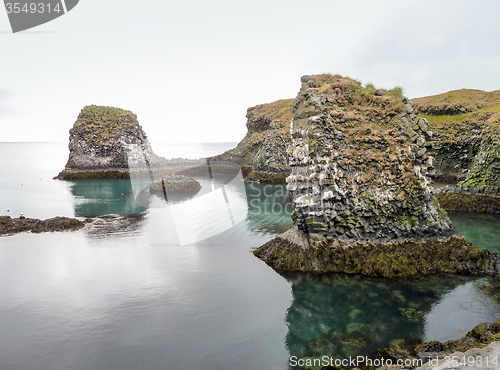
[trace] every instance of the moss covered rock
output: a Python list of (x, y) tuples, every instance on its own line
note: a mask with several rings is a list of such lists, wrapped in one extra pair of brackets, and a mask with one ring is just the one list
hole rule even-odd
[[(396, 277), (406, 277), (418, 274), (448, 273), (477, 274), (494, 273), (496, 264), (488, 251), (475, 246), (463, 237), (452, 236), (444, 239), (406, 240), (379, 242), (359, 241), (355, 243), (348, 241), (323, 241), (310, 246), (308, 239), (295, 230), (291, 230), (268, 242), (254, 251), (255, 255), (274, 268), (280, 271), (359, 274), (371, 276)], [(411, 320), (418, 312), (407, 312)]]
[[(467, 192), (460, 189), (450, 188), (452, 189), (441, 189), (436, 195), (437, 198), (441, 206), (447, 211), (457, 211), (470, 212), (487, 213), (500, 216), (500, 199), (498, 196), (478, 193)], [(471, 189), (474, 191), (478, 191), (478, 189)]]
[(68, 161), (64, 169), (56, 178), (61, 179), (110, 178), (128, 178), (130, 174), (130, 162), (134, 161), (138, 166), (158, 168), (167, 166), (166, 160), (156, 155), (153, 151), (146, 135), (137, 121), (137, 116), (130, 111), (117, 108), (91, 105), (83, 108), (70, 132), (69, 148), (70, 152)]

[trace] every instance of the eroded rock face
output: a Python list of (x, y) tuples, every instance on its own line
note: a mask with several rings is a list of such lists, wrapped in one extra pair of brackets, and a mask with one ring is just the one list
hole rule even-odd
[(156, 155), (153, 151), (145, 133), (137, 120), (137, 116), (129, 111), (117, 108), (97, 106), (88, 106), (83, 108), (70, 132), (70, 140), (69, 144), (70, 154), (65, 169), (56, 177), (60, 179), (99, 178), (129, 178), (129, 162), (141, 164), (147, 162), (151, 167), (156, 168), (166, 166), (166, 160)]
[[(492, 176), (490, 180), (497, 178), (500, 173), (491, 166), (492, 158), (498, 156), (494, 149), (498, 140), (495, 134), (498, 129), (498, 125), (500, 121), (500, 115), (498, 107), (500, 102), (500, 91), (487, 92), (482, 90), (462, 89), (437, 95), (413, 99), (411, 101), (417, 114), (424, 116), (428, 121), (430, 128), (435, 134), (436, 143), (432, 154), (435, 158), (436, 173), (432, 175), (436, 182), (445, 182), (454, 183), (465, 180), (466, 177), (478, 179), (472, 182), (484, 182), (477, 175), (477, 169), (491, 171)], [(476, 172), (472, 176), (468, 176), (470, 172)]]
[(247, 134), (237, 147), (213, 158), (214, 160), (233, 161), (243, 166), (243, 173), (246, 179), (251, 181), (274, 182), (284, 182), (290, 171), (286, 150), (291, 140), (289, 130), (291, 117), (290, 106), (294, 100), (288, 99), (252, 107), (247, 110)]
[[(363, 273), (386, 276), (407, 276), (419, 272), (461, 271), (463, 266), (450, 269), (433, 266), (432, 257), (424, 270), (407, 268), (419, 259), (418, 255), (408, 256), (405, 250), (415, 248), (445, 256), (459, 247), (465, 247), (468, 263), (474, 265), (473, 271), (484, 269), (488, 262), (488, 253), (480, 252), (470, 243), (459, 238), (446, 214), (439, 205), (426, 175), (432, 167), (432, 158), (429, 154), (432, 147), (432, 135), (425, 120), (415, 115), (409, 101), (400, 96), (374, 94), (374, 89), (363, 88), (359, 82), (340, 76), (321, 75), (302, 77), (302, 88), (292, 106), (293, 120), (291, 124), (292, 143), (288, 148), (292, 173), (287, 179), (287, 187), (293, 197), (295, 209), (293, 215), (294, 229), (256, 250), (255, 254), (279, 270)], [(356, 258), (348, 263), (342, 260), (343, 250), (350, 249), (349, 256), (355, 255), (359, 248), (371, 248), (375, 253), (367, 263), (376, 264), (394, 254), (395, 265), (383, 269), (359, 266), (355, 268)]]
[(306, 82), (291, 108), (294, 116), (291, 130), (293, 143), (288, 148), (291, 158), (292, 174), (287, 178), (288, 190), (294, 195), (296, 227), (303, 232), (331, 238), (362, 240), (390, 240), (400, 238), (421, 238), (450, 236), (455, 232), (449, 220), (436, 202), (432, 188), (426, 175), (433, 162), (428, 152), (432, 145), (432, 134), (428, 129), (426, 121), (413, 114), (409, 104), (400, 104), (401, 98), (387, 96), (385, 102), (365, 96), (355, 101), (356, 89), (363, 89), (350, 80), (339, 77), (333, 77), (318, 88), (312, 86)]

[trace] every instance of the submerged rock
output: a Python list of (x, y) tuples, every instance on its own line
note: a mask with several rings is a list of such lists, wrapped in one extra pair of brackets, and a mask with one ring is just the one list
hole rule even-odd
[(201, 188), (199, 182), (191, 178), (181, 175), (167, 175), (159, 181), (155, 183), (149, 188), (149, 192), (160, 196), (165, 198), (169, 194), (175, 194), (179, 193), (186, 194), (196, 194)]
[(446, 214), (437, 201), (427, 175), (433, 163), (430, 153), (433, 146), (432, 135), (426, 120), (415, 115), (409, 101), (400, 95), (400, 88), (378, 96), (373, 86), (363, 88), (359, 82), (342, 76), (319, 75), (302, 77), (302, 87), (291, 108), (293, 119), (291, 126), (292, 143), (288, 147), (292, 172), (287, 181), (294, 203), (294, 228), (255, 250), (254, 254), (276, 269), (290, 271), (335, 272), (356, 273), (379, 276), (406, 276), (422, 273), (447, 272), (480, 273), (497, 268), (489, 266), (490, 254), (458, 236)]

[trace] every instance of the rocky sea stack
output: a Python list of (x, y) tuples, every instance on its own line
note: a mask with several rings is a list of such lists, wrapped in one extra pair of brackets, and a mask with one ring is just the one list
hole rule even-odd
[(457, 234), (446, 214), (437, 201), (427, 173), (432, 167), (433, 134), (429, 129), (426, 120), (414, 114), (412, 105), (402, 95), (401, 89), (385, 90), (377, 89), (372, 85), (363, 86), (358, 81), (337, 75), (302, 76), (302, 87), (291, 107), (293, 118), (290, 129), (292, 141), (288, 148), (292, 173), (286, 180), (294, 201), (293, 228), (257, 249), (254, 254), (276, 269), (285, 271), (358, 273), (376, 276), (409, 276), (418, 273), (455, 272), (475, 274), (497, 269), (489, 252), (475, 246)]
[(65, 168), (56, 178), (64, 180), (91, 178), (130, 178), (129, 159), (137, 163), (146, 164), (151, 168), (167, 167), (167, 161), (163, 158), (156, 155), (153, 151), (145, 133), (137, 120), (137, 116), (130, 111), (117, 108), (91, 105), (83, 108), (70, 132), (69, 148), (70, 152), (69, 158)]

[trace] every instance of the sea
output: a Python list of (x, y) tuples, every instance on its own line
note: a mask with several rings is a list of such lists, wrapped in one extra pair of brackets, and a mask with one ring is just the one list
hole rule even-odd
[[(291, 358), (365, 356), (378, 349), (408, 341), (459, 339), (480, 322), (492, 322), (500, 318), (500, 302), (491, 279), (461, 276), (422, 276), (410, 279), (388, 279), (336, 274), (323, 276), (280, 274), (252, 255), (253, 250), (291, 227), (292, 201), (283, 185), (245, 184), (238, 175), (230, 179), (199, 177), (203, 190), (195, 196), (166, 200), (153, 195), (145, 200), (139, 196), (132, 180), (94, 180), (62, 181), (53, 179), (64, 167), (70, 151), (65, 143), (0, 143), (0, 215), (20, 216), (44, 219), (59, 216), (85, 218), (92, 217), (95, 221), (81, 230), (35, 234), (28, 232), (0, 237), (0, 369), (26, 370), (109, 369), (199, 369), (282, 370), (294, 368)], [(500, 251), (500, 219), (486, 215), (450, 213), (450, 217), (459, 231), (475, 244), (492, 251)], [(197, 158), (220, 154), (237, 143), (153, 144), (154, 152), (167, 158)]]

